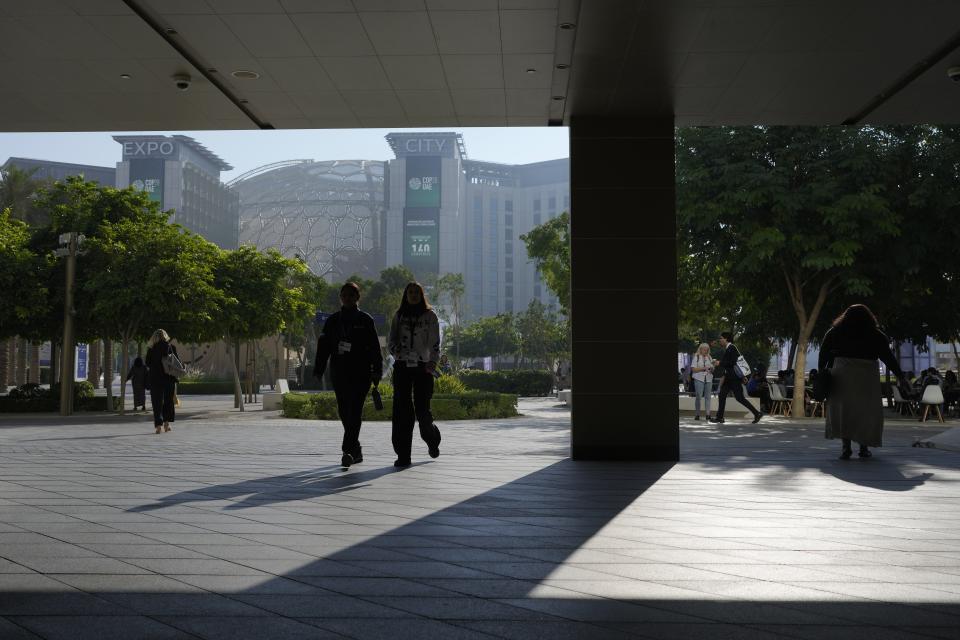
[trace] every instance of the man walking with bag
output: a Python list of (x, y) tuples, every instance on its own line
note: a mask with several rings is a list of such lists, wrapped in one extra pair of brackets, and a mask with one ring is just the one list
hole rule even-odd
[(382, 368), (381, 348), (372, 316), (359, 310), (360, 288), (356, 283), (347, 282), (340, 289), (341, 310), (331, 315), (325, 323), (318, 343), (313, 374), (318, 378), (322, 378), (329, 359), (340, 419), (344, 429), (341, 464), (345, 469), (363, 460), (359, 440), (364, 402), (372, 384), (376, 385), (380, 380)]
[(763, 415), (744, 397), (743, 390), (744, 378), (750, 374), (750, 370), (741, 354), (733, 342), (733, 336), (731, 332), (722, 332), (719, 343), (725, 350), (718, 367), (721, 378), (719, 393), (718, 409), (715, 417), (709, 422), (718, 423), (724, 423), (724, 413), (728, 392), (732, 392), (738, 402), (749, 409), (754, 416), (753, 423), (758, 423)]

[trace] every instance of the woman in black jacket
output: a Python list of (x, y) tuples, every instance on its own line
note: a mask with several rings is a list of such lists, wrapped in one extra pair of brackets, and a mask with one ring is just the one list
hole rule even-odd
[(826, 402), (826, 417), (825, 434), (828, 439), (842, 438), (843, 447), (840, 458), (846, 460), (852, 456), (851, 442), (856, 441), (859, 445), (859, 457), (866, 458), (872, 456), (869, 447), (881, 447), (884, 421), (878, 365), (878, 358), (902, 381), (903, 373), (889, 347), (889, 340), (880, 330), (875, 315), (863, 304), (854, 304), (846, 309), (835, 321), (824, 337), (820, 351), (818, 365), (821, 377), (829, 370), (830, 387)]
[(163, 367), (163, 359), (171, 353), (178, 357), (176, 348), (171, 344), (169, 335), (163, 329), (159, 329), (154, 332), (149, 341), (146, 356), (146, 364), (149, 370), (148, 377), (156, 434), (172, 431), (171, 425), (175, 420), (174, 398), (176, 378), (166, 373)]

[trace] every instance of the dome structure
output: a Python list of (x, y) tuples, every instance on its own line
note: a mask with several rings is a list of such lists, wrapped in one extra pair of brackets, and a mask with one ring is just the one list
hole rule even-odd
[(228, 184), (240, 195), (240, 243), (263, 249), (275, 248), (285, 256), (301, 258), (313, 273), (331, 280), (352, 275), (375, 276), (385, 265), (385, 253), (382, 238), (385, 214), (384, 191), (385, 162), (361, 160), (316, 161), (310, 160), (291, 160), (262, 166), (235, 178)]

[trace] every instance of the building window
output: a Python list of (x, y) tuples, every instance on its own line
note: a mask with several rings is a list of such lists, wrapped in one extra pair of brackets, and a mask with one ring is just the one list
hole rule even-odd
[(513, 225), (513, 214), (506, 214), (504, 217), (504, 221), (505, 225), (509, 227)]
[(570, 206), (570, 196), (566, 194), (563, 198), (563, 204), (564, 210), (569, 210)]
[(508, 199), (504, 201), (504, 211), (507, 212), (513, 212), (513, 201), (510, 199)]
[(548, 200), (548, 209), (552, 211), (556, 209), (557, 201), (556, 197), (555, 196), (551, 196)]
[(505, 257), (505, 268), (508, 269), (512, 269), (513, 267), (513, 257), (509, 255)]
[(513, 237), (513, 232), (512, 228), (507, 228), (504, 233), (505, 235), (505, 240), (510, 241), (512, 241)]
[(499, 203), (497, 197), (491, 197), (489, 203), (489, 211), (493, 213), (498, 213), (498, 208)]
[(541, 214), (537, 213), (535, 213), (533, 217), (533, 224), (535, 227), (540, 225), (541, 223)]
[(475, 212), (482, 212), (483, 209), (482, 196), (474, 196), (473, 207)]
[(504, 247), (505, 253), (510, 254), (513, 252), (513, 246), (512, 242), (506, 242)]
[(513, 286), (511, 285), (506, 285), (505, 288), (505, 295), (508, 299), (513, 297)]
[(541, 200), (538, 198), (533, 200), (533, 209), (535, 212), (541, 210)]

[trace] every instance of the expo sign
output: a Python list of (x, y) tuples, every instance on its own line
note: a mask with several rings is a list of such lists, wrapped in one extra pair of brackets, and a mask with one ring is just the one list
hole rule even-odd
[(175, 147), (173, 142), (162, 140), (145, 140), (141, 141), (129, 141), (123, 143), (123, 156), (132, 156), (149, 157), (158, 155), (165, 156), (173, 155)]

